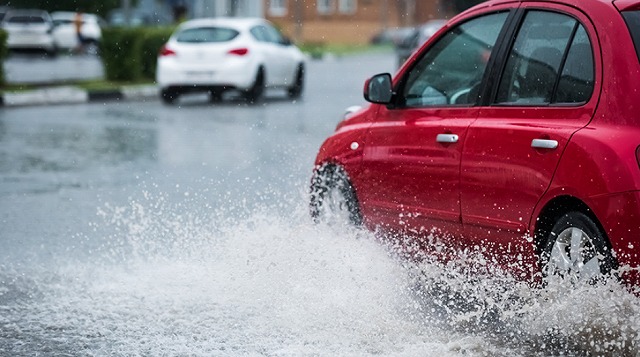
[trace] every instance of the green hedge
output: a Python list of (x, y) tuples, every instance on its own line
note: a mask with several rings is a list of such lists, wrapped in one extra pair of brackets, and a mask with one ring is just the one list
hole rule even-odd
[(143, 78), (154, 80), (156, 71), (157, 61), (157, 56), (160, 49), (168, 40), (175, 28), (171, 27), (172, 28), (153, 28), (146, 30), (142, 42), (141, 49), (142, 71)]
[(129, 28), (120, 27), (105, 29), (102, 34), (102, 40), (100, 46), (101, 55), (105, 71), (105, 76), (107, 80), (118, 81), (136, 81), (142, 79), (154, 79), (158, 51), (171, 35), (173, 28)]
[(3, 86), (5, 83), (5, 76), (3, 63), (8, 54), (7, 39), (8, 35), (6, 31), (2, 30), (0, 30), (0, 86)]
[(142, 30), (135, 28), (108, 28), (103, 31), (100, 46), (100, 51), (105, 71), (105, 76), (107, 80), (120, 81), (135, 81), (141, 79), (142, 75), (141, 64), (141, 44)]

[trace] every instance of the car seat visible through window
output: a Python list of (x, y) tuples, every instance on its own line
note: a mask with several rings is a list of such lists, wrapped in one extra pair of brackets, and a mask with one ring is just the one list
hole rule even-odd
[(562, 57), (562, 53), (557, 49), (553, 47), (540, 47), (534, 50), (526, 63), (526, 67), (520, 87), (519, 97), (521, 101), (525, 101), (531, 103), (550, 103), (554, 86), (558, 75), (558, 71)]

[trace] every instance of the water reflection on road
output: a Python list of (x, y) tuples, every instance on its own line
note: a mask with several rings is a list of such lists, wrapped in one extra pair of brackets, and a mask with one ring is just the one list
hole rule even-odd
[(105, 127), (98, 131), (81, 126), (62, 128), (43, 125), (23, 135), (13, 133), (9, 144), (21, 147), (20, 151), (10, 152), (0, 169), (1, 173), (9, 173), (13, 171), (20, 173), (41, 172), (77, 171), (84, 170), (92, 166), (100, 166), (143, 159), (150, 160), (157, 155), (156, 134), (155, 130), (117, 127)]

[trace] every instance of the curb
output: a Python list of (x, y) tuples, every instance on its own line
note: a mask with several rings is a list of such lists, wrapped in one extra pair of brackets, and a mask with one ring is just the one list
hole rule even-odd
[(158, 97), (158, 88), (154, 85), (125, 87), (114, 90), (94, 90), (88, 91), (72, 86), (61, 86), (45, 88), (22, 92), (0, 93), (0, 107), (12, 107), (61, 104), (78, 104), (103, 101), (138, 100), (154, 99)]

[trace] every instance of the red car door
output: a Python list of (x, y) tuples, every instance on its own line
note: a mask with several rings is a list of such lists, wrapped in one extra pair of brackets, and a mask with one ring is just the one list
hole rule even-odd
[(466, 109), (452, 108), (444, 110), (415, 109), (409, 110), (381, 110), (378, 121), (371, 128), (363, 155), (364, 181), (370, 182), (370, 186), (360, 197), (363, 203), (364, 216), (372, 218), (367, 224), (389, 226), (395, 230), (425, 231), (435, 227), (449, 231), (459, 231), (461, 227), (459, 197), (459, 168), (462, 151), (462, 147), (468, 127), (477, 115), (477, 109)]
[(504, 11), (474, 18), (446, 31), (425, 50), (409, 69), (396, 80), (396, 96), (394, 104), (389, 107), (381, 107), (369, 131), (363, 153), (362, 172), (360, 182), (367, 182), (367, 187), (357, 187), (366, 223), (371, 227), (387, 226), (396, 230), (415, 232), (438, 228), (448, 232), (461, 232), (461, 222), (459, 196), (460, 190), (460, 160), (469, 125), (477, 118), (478, 109), (474, 106), (478, 98), (476, 89), (482, 80), (488, 59), (509, 13)]
[(529, 268), (536, 268), (533, 240), (526, 235), (534, 208), (549, 186), (564, 148), (574, 133), (590, 121), (596, 106), (598, 94), (594, 89), (598, 86), (599, 58), (594, 57), (591, 38), (596, 37), (589, 23), (580, 12), (567, 8), (542, 10), (539, 4), (530, 4), (522, 9), (522, 22), (514, 43), (508, 51), (503, 73), (489, 105), (480, 108), (479, 117), (470, 127), (463, 150), (461, 166), (461, 208), (466, 242), (478, 246), (509, 269), (524, 266), (521, 259), (527, 259)]

